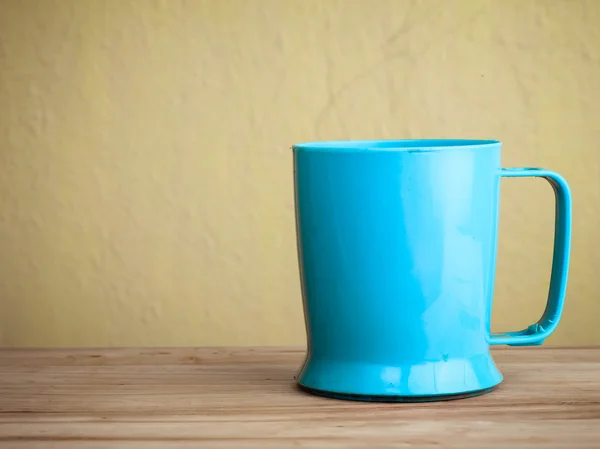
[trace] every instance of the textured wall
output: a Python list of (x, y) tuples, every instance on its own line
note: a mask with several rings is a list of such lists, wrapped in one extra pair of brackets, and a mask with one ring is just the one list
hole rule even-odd
[[(295, 247), (290, 144), (313, 139), (451, 137), (500, 138), (504, 143), (503, 163), (507, 166), (542, 166), (560, 171), (572, 184), (575, 212), (572, 269), (564, 320), (549, 344), (599, 344), (600, 286), (600, 37), (600, 1), (546, 1), (256, 0), (200, 1), (0, 0), (0, 344), (9, 346), (124, 345), (303, 344), (304, 332)], [(494, 329), (515, 330), (535, 320), (542, 312), (549, 276), (553, 227), (553, 194), (542, 180), (504, 180), (502, 186), (501, 224)]]

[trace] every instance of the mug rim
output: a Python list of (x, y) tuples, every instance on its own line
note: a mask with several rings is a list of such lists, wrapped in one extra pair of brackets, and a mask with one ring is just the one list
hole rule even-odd
[(501, 142), (493, 139), (385, 139), (381, 140), (338, 140), (306, 142), (292, 145), (292, 150), (297, 151), (342, 152), (371, 151), (405, 151), (409, 152), (416, 151), (443, 151), (451, 149), (489, 149), (496, 148), (501, 146)]

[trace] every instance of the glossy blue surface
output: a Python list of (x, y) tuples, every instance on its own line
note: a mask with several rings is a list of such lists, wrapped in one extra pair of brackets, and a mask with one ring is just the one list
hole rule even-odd
[[(529, 345), (541, 343), (556, 327), (562, 313), (569, 260), (571, 213), (570, 192), (563, 178), (552, 172), (540, 169), (500, 169), (500, 141), (425, 140), (419, 141), (375, 141), (319, 142), (293, 146), (294, 156), (298, 250), (308, 342), (307, 357), (297, 377), (299, 384), (308, 389), (340, 395), (359, 395), (402, 400), (488, 391), (503, 380), (489, 352), (489, 344)], [(541, 320), (524, 331), (495, 335), (489, 333), (496, 256), (500, 178), (538, 176), (549, 179), (556, 192), (557, 204), (555, 250), (548, 304)]]

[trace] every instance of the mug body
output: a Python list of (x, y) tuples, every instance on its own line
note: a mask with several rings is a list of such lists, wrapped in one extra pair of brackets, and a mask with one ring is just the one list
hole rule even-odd
[(316, 393), (347, 397), (398, 400), (433, 400), (488, 391), (501, 382), (502, 378), (491, 357), (487, 340), (493, 291), (497, 240), (501, 142), (495, 141), (460, 140), (406, 140), (402, 141), (353, 141), (307, 143), (293, 146), (298, 252), (308, 347), (306, 359), (297, 377), (299, 385)]

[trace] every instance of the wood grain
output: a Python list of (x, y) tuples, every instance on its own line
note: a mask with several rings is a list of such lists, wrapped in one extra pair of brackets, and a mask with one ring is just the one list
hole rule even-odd
[(494, 356), (505, 377), (504, 383), (491, 394), (475, 398), (439, 403), (413, 404), (386, 404), (351, 402), (320, 398), (298, 391), (292, 379), (302, 360), (304, 351), (297, 348), (163, 348), (151, 349), (0, 350), (0, 448), (182, 448), (187, 447), (234, 448), (402, 448), (407, 447), (434, 448), (600, 448), (600, 348), (503, 348), (494, 351)]

